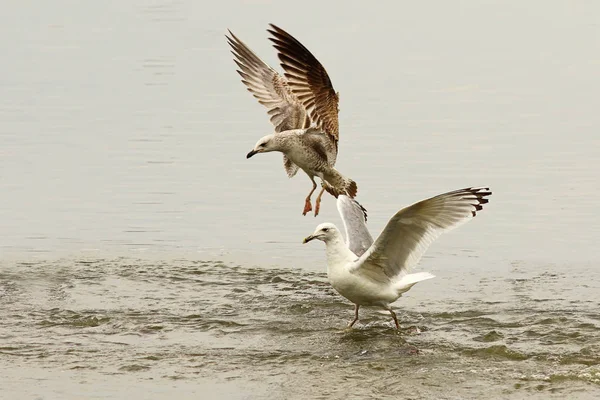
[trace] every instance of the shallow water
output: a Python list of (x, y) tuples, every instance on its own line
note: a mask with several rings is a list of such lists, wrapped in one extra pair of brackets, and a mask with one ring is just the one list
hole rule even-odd
[[(357, 329), (345, 329), (353, 308), (331, 289), (324, 274), (291, 269), (238, 266), (215, 261), (172, 260), (167, 263), (120, 259), (116, 260), (37, 262), (3, 266), (1, 306), (3, 315), (1, 353), (7, 393), (19, 393), (25, 398), (76, 398), (78, 393), (86, 392), (86, 398), (110, 398), (123, 395), (132, 386), (146, 388), (145, 398), (161, 398), (168, 394), (187, 397), (209, 394), (210, 398), (346, 398), (349, 391), (357, 397), (428, 397), (459, 398), (516, 396), (594, 398), (600, 393), (600, 315), (597, 301), (576, 300), (579, 296), (588, 297), (600, 289), (600, 275), (589, 277), (597, 283), (580, 289), (575, 297), (561, 289), (561, 275), (515, 269), (514, 277), (484, 282), (465, 298), (440, 302), (418, 300), (432, 288), (421, 288), (410, 295), (407, 307), (398, 307), (403, 330), (396, 332), (388, 315), (363, 308)], [(506, 293), (500, 301), (493, 295), (497, 290)], [(446, 285), (459, 284), (451, 280)]]
[[(451, 5), (443, 1), (432, 4), (348, 2), (344, 8), (320, 1), (293, 8), (282, 2), (191, 2), (74, 3), (64, 0), (48, 5), (12, 4), (0, 15), (5, 60), (0, 81), (0, 381), (3, 399), (127, 398), (143, 392), (145, 398), (343, 398), (585, 398), (600, 396), (600, 258), (596, 249), (600, 231), (600, 217), (597, 212), (600, 130), (599, 98), (600, 8), (596, 3), (549, 5), (542, 1)], [(301, 174), (288, 181), (277, 154), (244, 159), (257, 139), (272, 130), (266, 114), (240, 83), (223, 34), (228, 27), (271, 65), (278, 65), (264, 28), (272, 21), (298, 37), (324, 63), (341, 98), (339, 170), (359, 182), (359, 200), (369, 211), (369, 227), (376, 236), (391, 215), (405, 205), (442, 192), (467, 186), (488, 185), (494, 192), (490, 203), (475, 220), (436, 241), (417, 269), (434, 273), (437, 278), (418, 284), (395, 304), (404, 329), (396, 333), (387, 314), (364, 308), (357, 330), (344, 329), (353, 308), (327, 285), (322, 243), (300, 244), (319, 222), (340, 223), (333, 198), (325, 197), (320, 217), (300, 216), (310, 182)]]

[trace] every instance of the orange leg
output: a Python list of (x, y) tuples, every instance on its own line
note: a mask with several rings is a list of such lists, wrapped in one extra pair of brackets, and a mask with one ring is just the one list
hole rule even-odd
[(308, 195), (305, 200), (305, 206), (303, 211), (303, 215), (305, 215), (312, 210), (311, 197), (315, 190), (316, 190), (317, 186), (316, 182), (315, 182), (313, 177), (310, 177), (311, 180), (313, 184), (313, 188), (312, 189)]
[(316, 200), (315, 207), (315, 214), (314, 212), (315, 217), (319, 214), (321, 201), (322, 196), (325, 190), (325, 187), (323, 187), (318, 196)]

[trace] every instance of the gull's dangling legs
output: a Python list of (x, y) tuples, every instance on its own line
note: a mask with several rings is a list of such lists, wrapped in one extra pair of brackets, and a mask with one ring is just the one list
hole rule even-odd
[(315, 210), (314, 214), (315, 218), (318, 214), (320, 209), (321, 198), (325, 190), (325, 187), (323, 186), (316, 200), (315, 206)]
[(312, 194), (313, 194), (317, 187), (317, 183), (315, 182), (314, 177), (310, 176), (309, 178), (310, 178), (313, 184), (313, 188), (312, 189), (308, 195), (305, 200), (305, 206), (303, 211), (303, 215), (305, 215), (312, 210), (311, 199)]
[(390, 313), (392, 316), (394, 320), (395, 324), (397, 330), (400, 330), (400, 326), (395, 312), (393, 311), (391, 307), (388, 306), (388, 308), (386, 308)]
[(359, 319), (358, 315), (359, 307), (361, 307), (357, 304), (355, 304), (355, 316), (354, 320), (349, 323), (348, 327), (352, 327), (358, 320)]

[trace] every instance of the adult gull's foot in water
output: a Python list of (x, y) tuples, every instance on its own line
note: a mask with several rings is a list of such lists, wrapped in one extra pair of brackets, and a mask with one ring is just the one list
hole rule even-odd
[(300, 168), (307, 174), (312, 183), (312, 188), (305, 200), (303, 216), (312, 210), (311, 197), (317, 187), (314, 177), (320, 178), (322, 189), (316, 199), (314, 214), (318, 216), (322, 195), (325, 190), (337, 198), (342, 193), (354, 199), (357, 192), (357, 186), (355, 182), (339, 173), (334, 167), (337, 159), (339, 134), (338, 119), (338, 97), (324, 68), (316, 58), (298, 41), (282, 29), (272, 25), (269, 31), (285, 72), (282, 76), (264, 62), (230, 31), (227, 39), (239, 68), (238, 72), (248, 89), (268, 110), (275, 132), (261, 138), (247, 155), (247, 159), (259, 153), (278, 151), (283, 153), (284, 170), (291, 179)]
[(366, 227), (366, 211), (355, 201), (339, 195), (337, 202), (340, 214), (344, 223), (347, 241), (345, 242), (337, 227), (330, 223), (320, 224), (312, 234), (304, 239), (303, 244), (315, 239), (325, 242), (326, 248), (328, 280), (337, 292), (355, 304), (355, 316), (348, 326), (353, 326), (358, 319), (359, 306), (373, 306), (380, 307), (390, 312), (397, 329), (401, 328), (396, 315), (390, 305), (418, 282), (435, 277), (428, 272), (408, 273), (419, 261), (432, 242), (441, 234), (454, 228), (476, 216), (492, 193), (488, 188), (466, 188), (442, 194), (416, 203), (397, 212), (390, 220), (380, 235), (374, 242)]

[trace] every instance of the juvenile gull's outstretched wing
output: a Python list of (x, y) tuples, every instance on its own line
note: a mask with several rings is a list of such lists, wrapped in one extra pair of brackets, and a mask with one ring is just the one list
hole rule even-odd
[(242, 78), (243, 82), (258, 101), (267, 108), (276, 132), (280, 132), (285, 130), (306, 128), (310, 127), (310, 120), (303, 105), (289, 87), (285, 79), (263, 61), (229, 30), (231, 37), (226, 36), (229, 44), (233, 49), (232, 53), (235, 57), (235, 61), (239, 68), (238, 72)]
[(336, 143), (339, 139), (338, 106), (339, 98), (324, 67), (314, 56), (311, 52), (292, 36), (282, 29), (270, 23), (271, 29), (267, 30), (273, 37), (269, 39), (274, 43), (274, 47), (278, 50), (282, 66), (285, 71), (285, 76), (291, 90), (303, 104), (315, 126), (327, 133)]
[(417, 264), (431, 243), (444, 232), (454, 228), (476, 216), (476, 212), (482, 209), (482, 205), (488, 203), (487, 197), (493, 193), (487, 188), (466, 188), (442, 194), (414, 204), (401, 210), (394, 215), (374, 243), (355, 264), (353, 272), (365, 275), (376, 281), (388, 281), (395, 278), (404, 273)]
[(346, 236), (346, 241), (349, 249), (359, 257), (372, 245), (373, 239), (366, 226), (367, 216), (367, 210), (355, 200), (352, 199), (345, 195), (339, 195), (337, 201), (337, 205), (338, 211), (342, 219), (344, 225)]
[[(233, 48), (232, 53), (235, 57), (235, 61), (239, 68), (238, 72), (242, 78), (243, 82), (259, 103), (267, 107), (270, 120), (275, 127), (275, 132), (281, 132), (286, 130), (306, 128), (310, 127), (310, 119), (303, 105), (289, 87), (285, 78), (279, 74), (262, 60), (229, 30), (230, 37), (226, 35), (229, 45)], [(294, 177), (299, 167), (283, 155), (284, 167), (289, 177)]]

